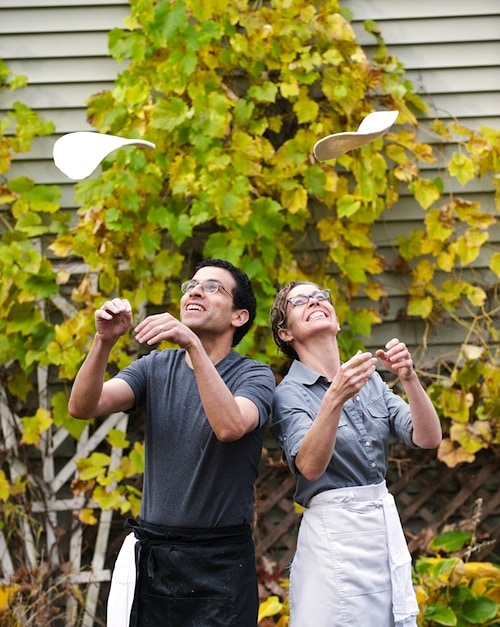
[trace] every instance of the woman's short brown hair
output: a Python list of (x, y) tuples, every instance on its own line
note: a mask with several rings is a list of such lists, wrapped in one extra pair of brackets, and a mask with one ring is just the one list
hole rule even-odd
[(292, 281), (280, 290), (275, 297), (270, 313), (270, 322), (274, 340), (279, 350), (288, 357), (292, 359), (298, 359), (298, 355), (291, 345), (281, 339), (278, 333), (279, 329), (286, 328), (288, 296), (292, 289), (299, 285), (313, 285), (318, 287), (316, 283), (309, 281)]

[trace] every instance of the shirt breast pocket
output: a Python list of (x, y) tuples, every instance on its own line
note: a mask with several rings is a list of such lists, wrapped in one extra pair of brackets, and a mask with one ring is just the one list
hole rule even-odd
[(379, 438), (387, 437), (389, 429), (389, 417), (388, 410), (385, 403), (382, 398), (379, 398), (365, 406), (365, 414), (366, 418), (370, 423), (370, 428), (376, 431)]

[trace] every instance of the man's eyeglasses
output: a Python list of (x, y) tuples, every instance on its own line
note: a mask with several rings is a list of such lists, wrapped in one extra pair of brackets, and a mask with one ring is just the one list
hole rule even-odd
[(199, 282), (193, 279), (191, 279), (182, 283), (180, 287), (183, 294), (190, 293), (194, 289), (199, 286), (205, 294), (210, 295), (215, 294), (219, 290), (226, 292), (233, 299), (233, 295), (218, 281), (214, 279), (209, 279), (203, 282)]
[(325, 290), (316, 291), (309, 295), (301, 294), (288, 298), (287, 301), (294, 306), (299, 306), (307, 304), (309, 300), (313, 299), (319, 302), (327, 300), (331, 302), (330, 293), (331, 295), (331, 289), (323, 289)]

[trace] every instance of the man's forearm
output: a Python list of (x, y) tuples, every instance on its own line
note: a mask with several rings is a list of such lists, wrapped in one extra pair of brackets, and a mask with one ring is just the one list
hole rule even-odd
[(70, 395), (68, 405), (69, 412), (74, 418), (86, 419), (95, 417), (97, 414), (110, 352), (114, 344), (104, 340), (96, 333), (93, 344), (74, 381)]

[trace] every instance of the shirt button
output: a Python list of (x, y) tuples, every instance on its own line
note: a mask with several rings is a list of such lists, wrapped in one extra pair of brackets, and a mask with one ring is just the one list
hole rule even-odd
[(376, 466), (376, 463), (374, 462), (372, 462), (371, 465), (372, 468)]
[(359, 401), (359, 397), (360, 399), (359, 395), (356, 395), (355, 400), (358, 401)]
[(371, 446), (371, 442), (370, 441), (366, 441), (365, 444), (367, 447)]

